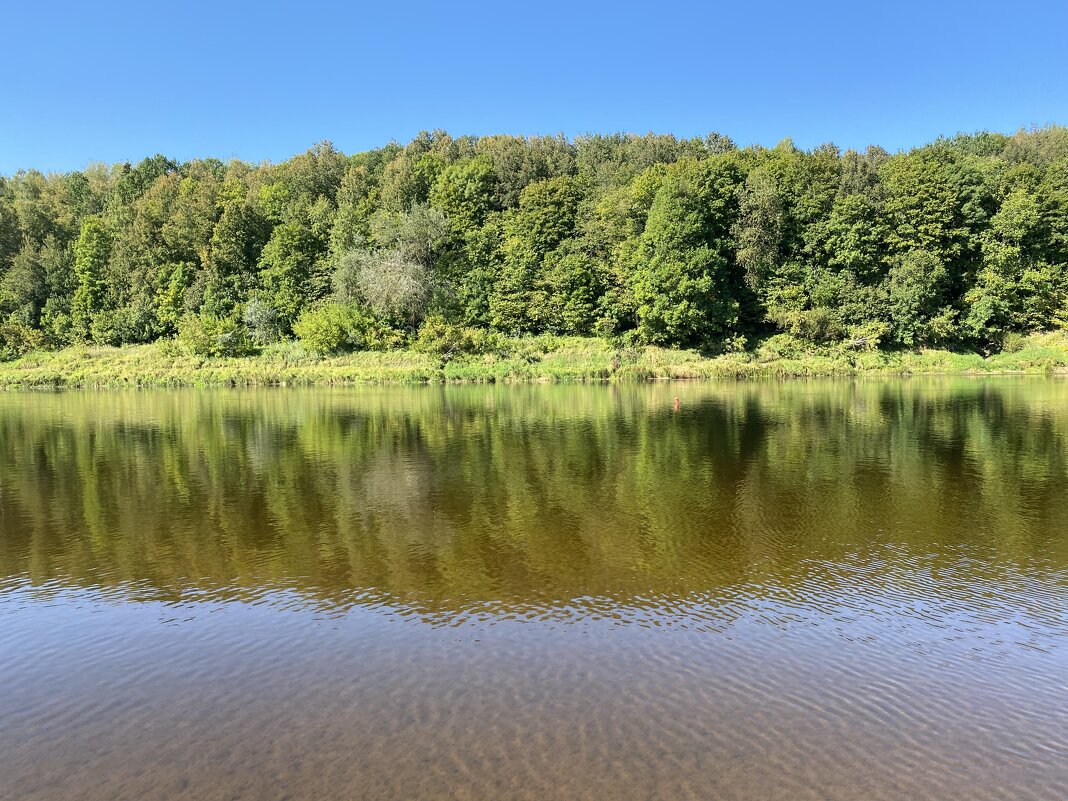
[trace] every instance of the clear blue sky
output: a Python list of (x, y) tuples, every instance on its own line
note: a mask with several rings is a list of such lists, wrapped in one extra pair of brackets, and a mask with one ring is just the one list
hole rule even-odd
[(0, 174), (26, 167), (67, 170), (95, 161), (135, 160), (159, 152), (177, 159), (205, 156), (281, 160), (327, 138), (348, 153), (411, 137), (421, 129), (443, 128), (458, 134), (648, 131), (695, 135), (718, 129), (740, 143), (774, 144), (786, 135), (805, 148), (830, 140), (845, 148), (877, 143), (892, 150), (923, 143), (941, 134), (1068, 122), (1068, 4), (1063, 0), (1012, 3), (958, 2), (659, 3), (513, 2), (236, 3), (218, 0), (59, 3), (6, 1), (0, 19), (3, 23), (6, 75), (0, 95)]

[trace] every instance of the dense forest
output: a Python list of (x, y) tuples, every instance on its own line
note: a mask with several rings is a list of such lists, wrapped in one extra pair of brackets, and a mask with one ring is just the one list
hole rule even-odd
[(326, 352), (440, 342), (475, 351), (494, 337), (542, 333), (600, 336), (628, 343), (702, 348), (711, 352), (742, 350), (769, 335), (862, 348), (967, 347), (995, 351), (1014, 334), (1068, 325), (1068, 128), (1052, 127), (1016, 133), (960, 135), (895, 155), (873, 146), (861, 153), (827, 144), (806, 152), (787, 139), (775, 147), (738, 147), (722, 134), (685, 140), (668, 135), (594, 135), (579, 137), (452, 137), (440, 130), (349, 157), (325, 142), (281, 164), (154, 158), (62, 174), (25, 171), (0, 179), (0, 354), (8, 358), (33, 350), (87, 343), (118, 345), (168, 339), (205, 356), (246, 352), (295, 336), (312, 350)]

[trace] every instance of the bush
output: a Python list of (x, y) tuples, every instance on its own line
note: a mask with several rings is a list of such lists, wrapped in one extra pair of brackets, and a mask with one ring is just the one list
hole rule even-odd
[(403, 250), (389, 249), (374, 251), (354, 251), (344, 254), (339, 261), (334, 274), (335, 297), (343, 303), (359, 302), (371, 310), (376, 317), (414, 328), (422, 319), (435, 286), (432, 273), (425, 265), (407, 256)]
[(745, 353), (749, 344), (747, 336), (740, 334), (737, 334), (726, 337), (722, 343), (722, 353)]
[(309, 350), (328, 355), (357, 350), (388, 350), (402, 347), (405, 343), (405, 337), (401, 332), (379, 323), (353, 306), (334, 302), (326, 302), (305, 310), (293, 326), (294, 332), (303, 345)]
[(0, 324), (0, 360), (8, 360), (17, 358), (31, 351), (43, 349), (46, 344), (44, 334), (40, 331), (29, 326), (14, 317), (10, 317)]
[(439, 355), (446, 358), (461, 354), (484, 354), (500, 351), (502, 342), (500, 335), (487, 330), (467, 327), (447, 322), (440, 317), (431, 317), (421, 326), (413, 344), (415, 350)]
[(794, 333), (813, 342), (828, 342), (841, 338), (844, 333), (839, 320), (831, 309), (824, 307), (817, 307), (799, 313)]
[(242, 313), (242, 320), (248, 330), (253, 341), (260, 345), (265, 345), (277, 341), (282, 335), (282, 324), (278, 312), (268, 303), (260, 299), (253, 299), (245, 307)]
[(50, 301), (43, 311), (41, 319), (41, 326), (51, 346), (60, 347), (71, 344), (74, 338), (72, 318), (69, 314), (57, 310), (52, 306)]
[(1056, 329), (1064, 330), (1068, 331), (1068, 304), (1065, 304), (1054, 316), (1053, 323)]
[(957, 310), (945, 307), (927, 323), (927, 335), (922, 344), (944, 346), (961, 338), (961, 330)]
[(333, 354), (356, 349), (362, 346), (362, 340), (358, 335), (358, 327), (357, 315), (351, 307), (335, 303), (327, 303), (305, 309), (294, 323), (293, 329), (300, 342), (308, 349), (323, 354)]
[(881, 321), (870, 321), (862, 324), (851, 326), (846, 339), (843, 344), (847, 349), (859, 351), (873, 351), (877, 350), (881, 342), (890, 332), (890, 325)]
[(362, 333), (366, 350), (381, 351), (397, 350), (405, 347), (409, 344), (409, 336), (397, 329), (371, 321)]
[(522, 339), (511, 342), (507, 350), (501, 353), (501, 355), (519, 362), (530, 364), (535, 364), (542, 361), (545, 351), (539, 347), (536, 340), (526, 339)]
[(1025, 349), (1027, 345), (1027, 336), (1018, 332), (1006, 332), (1002, 339), (1002, 352), (1009, 353), (1017, 353)]
[(113, 328), (121, 344), (145, 343), (153, 340), (157, 335), (157, 319), (152, 308), (144, 304), (134, 304), (119, 308), (113, 315)]
[(89, 340), (93, 343), (100, 345), (117, 346), (122, 343), (115, 328), (114, 312), (110, 310), (101, 310), (92, 315), (89, 327)]
[(215, 357), (248, 355), (254, 351), (253, 344), (244, 325), (232, 318), (224, 318), (208, 315), (185, 315), (179, 324), (177, 343), (182, 350), (193, 355)]
[(151, 309), (140, 305), (132, 305), (113, 310), (102, 310), (94, 314), (90, 326), (90, 339), (97, 344), (115, 346), (152, 341), (156, 333), (154, 316)]
[(776, 334), (763, 341), (757, 349), (757, 359), (762, 362), (775, 361), (782, 359), (799, 359), (811, 352), (812, 347), (790, 334)]

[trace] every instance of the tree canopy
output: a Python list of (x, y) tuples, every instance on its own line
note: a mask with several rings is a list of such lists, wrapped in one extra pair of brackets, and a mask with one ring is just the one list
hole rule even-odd
[(830, 144), (803, 151), (787, 139), (774, 148), (738, 147), (721, 133), (693, 139), (654, 134), (565, 137), (453, 137), (442, 131), (422, 133), (411, 142), (347, 156), (325, 142), (281, 164), (151, 158), (60, 175), (27, 170), (0, 179), (0, 339), (0, 353), (78, 343), (126, 344), (171, 337), (183, 330), (243, 330), (257, 344), (294, 335), (298, 319), (358, 320), (362, 331), (389, 330), (385, 338), (347, 334), (342, 341), (399, 343), (416, 338), (424, 321), (511, 333), (606, 335), (626, 342), (721, 350), (782, 332), (810, 342), (858, 342), (870, 347), (964, 346), (996, 350), (1008, 335), (1068, 325), (1068, 129), (1055, 126), (1008, 135), (985, 133), (944, 138), (907, 152), (841, 150)]

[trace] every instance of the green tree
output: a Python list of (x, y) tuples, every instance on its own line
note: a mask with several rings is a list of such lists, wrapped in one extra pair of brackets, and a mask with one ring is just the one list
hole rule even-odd
[(575, 173), (575, 147), (561, 136), (519, 137), (499, 135), (483, 137), (475, 144), (475, 153), (487, 157), (493, 166), (494, 185), (496, 189), (495, 206), (502, 209), (510, 209), (519, 205), (522, 192), (528, 186), (536, 182), (558, 177), (570, 176)]
[(931, 253), (921, 250), (911, 250), (896, 256), (888, 274), (887, 285), (888, 304), (893, 340), (899, 344), (909, 346), (943, 343), (954, 338), (956, 333), (956, 310), (946, 304), (949, 275), (944, 263)]
[(174, 334), (189, 315), (253, 330), (259, 342), (287, 335), (303, 310), (318, 306), (330, 292), (384, 329), (414, 331), (428, 315), (431, 329), (597, 334), (668, 345), (715, 346), (726, 338), (780, 333), (852, 347), (1000, 343), (1008, 333), (1049, 329), (1068, 319), (1068, 129), (1055, 126), (1008, 135), (988, 133), (957, 135), (894, 156), (876, 147), (843, 153), (830, 143), (805, 151), (788, 139), (773, 148), (739, 148), (721, 134), (689, 139), (659, 134), (594, 134), (577, 137), (453, 137), (440, 130), (350, 156), (324, 142), (277, 165), (200, 159), (180, 164), (163, 156), (49, 176), (29, 169), (0, 179), (0, 311), (15, 351), (32, 342), (140, 342)]
[(316, 269), (316, 259), (318, 243), (307, 225), (295, 220), (291, 220), (276, 227), (261, 254), (259, 263), (262, 298), (275, 310), (284, 329), (288, 331), (306, 304), (324, 295), (326, 291), (326, 282)]
[(536, 326), (534, 304), (536, 287), (542, 272), (545, 257), (568, 238), (574, 229), (577, 210), (581, 195), (577, 181), (568, 177), (559, 177), (530, 184), (521, 193), (518, 208), (506, 216), (501, 247), (502, 265), (490, 303), (490, 317), (493, 327), (507, 333), (533, 330)]
[(605, 276), (601, 265), (582, 252), (570, 252), (564, 247), (548, 252), (543, 262), (541, 273), (534, 291), (531, 317), (539, 329), (552, 333), (574, 335), (590, 335), (597, 324), (600, 310), (599, 301), (605, 290)]
[(1032, 331), (1050, 328), (1068, 298), (1068, 283), (1064, 265), (1049, 264), (1043, 257), (1048, 248), (1049, 234), (1040, 199), (1025, 190), (1016, 190), (1006, 197), (984, 233), (982, 246), (983, 260), (975, 285), (967, 296), (970, 309), (966, 322), (970, 332), (976, 337), (997, 340), (1010, 331)]
[[(266, 219), (253, 207), (240, 201), (226, 202), (212, 233), (205, 267), (204, 308), (207, 314), (227, 316), (246, 299), (255, 283), (256, 266), (264, 253), (275, 259), (282, 258), (275, 250), (268, 254), (265, 244), (268, 240), (269, 228)], [(285, 229), (288, 234), (297, 223), (293, 223)], [(277, 242), (275, 248), (282, 247)]]
[(46, 270), (37, 248), (25, 247), (17, 254), (6, 273), (0, 274), (0, 311), (10, 311), (19, 321), (28, 326), (37, 327), (40, 322), (41, 313), (48, 299), (49, 289)]
[(14, 205), (13, 198), (7, 193), (7, 181), (0, 176), (0, 278), (7, 271), (15, 257), (22, 248), (22, 233), (20, 229), (18, 214)]
[(74, 248), (74, 268), (79, 282), (73, 298), (71, 315), (74, 335), (82, 341), (90, 339), (93, 316), (103, 310), (103, 298), (105, 290), (103, 279), (111, 248), (111, 235), (100, 218), (93, 216), (83, 221), (80, 234)]
[(450, 165), (443, 170), (434, 183), (429, 196), (431, 205), (441, 210), (449, 222), (450, 231), (457, 242), (462, 241), (465, 235), (483, 225), (488, 214), (496, 209), (496, 178), (491, 160), (485, 155), (476, 158)]
[(638, 334), (646, 342), (665, 345), (709, 345), (721, 338), (737, 324), (739, 305), (737, 279), (732, 258), (730, 232), (737, 219), (737, 191), (742, 181), (742, 174), (730, 160), (681, 161), (665, 178), (652, 204), (631, 278), (637, 308)]

